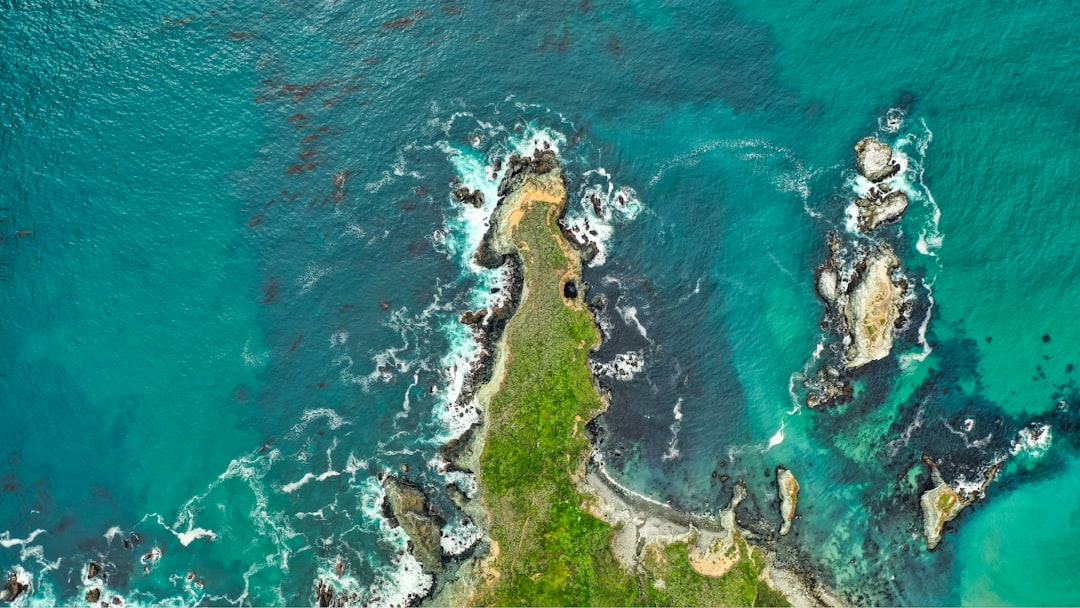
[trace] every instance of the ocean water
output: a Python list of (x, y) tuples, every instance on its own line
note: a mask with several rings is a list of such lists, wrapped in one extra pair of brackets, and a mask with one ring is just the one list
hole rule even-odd
[[(1080, 533), (1075, 529), (1080, 325), (1076, 325), (1080, 217), (1071, 204), (1078, 169), (1077, 7), (1057, 1), (1033, 9), (996, 1), (969, 11), (926, 3), (567, 3), (240, 2), (0, 3), (0, 392), (5, 432), (0, 461), (0, 571), (15, 571), (32, 586), (21, 604), (72, 603), (95, 586), (132, 604), (311, 604), (320, 578), (363, 602), (392, 605), (427, 593), (433, 584), (381, 516), (380, 474), (407, 469), (448, 520), (447, 553), (468, 556), (480, 533), (449, 501), (447, 483), (471, 493), (474, 479), (445, 469), (437, 448), (478, 419), (474, 408), (456, 405), (466, 371), (482, 354), (459, 314), (499, 303), (506, 278), (468, 261), (496, 199), (495, 159), (549, 140), (567, 169), (571, 225), (596, 230), (601, 252), (584, 277), (608, 303), (600, 317), (607, 339), (593, 360), (612, 396), (599, 451), (611, 476), (637, 493), (695, 512), (713, 511), (729, 499), (731, 481), (745, 478), (752, 492), (739, 521), (760, 530), (778, 524), (773, 468), (784, 464), (801, 480), (800, 519), (776, 548), (782, 559), (799, 560), (854, 604), (1078, 604), (1080, 593), (1067, 583)], [(853, 242), (843, 219), (856, 182), (851, 146), (871, 133), (894, 145), (907, 161), (901, 180), (913, 203), (900, 223), (883, 229), (912, 285), (912, 311), (892, 355), (861, 372), (852, 404), (812, 411), (800, 403), (801, 380), (829, 341), (812, 281), (830, 230)], [(935, 457), (949, 481), (971, 483), (988, 463), (1004, 458), (1004, 469), (981, 501), (958, 517), (935, 552), (925, 551), (917, 498), (930, 484), (920, 454)], [(450, 197), (458, 183), (486, 193), (484, 208), (464, 207)], [(1016, 443), (1031, 423), (1049, 425), (1048, 443)], [(631, 353), (644, 363), (619, 375), (608, 364)], [(598, 217), (589, 201), (596, 195), (608, 211)], [(103, 572), (87, 580), (90, 560)]]

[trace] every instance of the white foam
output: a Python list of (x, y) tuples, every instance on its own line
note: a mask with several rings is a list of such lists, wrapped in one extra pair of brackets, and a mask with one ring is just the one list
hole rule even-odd
[(590, 361), (590, 366), (593, 374), (597, 376), (603, 376), (625, 381), (630, 380), (644, 368), (645, 361), (642, 352), (629, 351), (629, 352), (616, 354), (612, 361), (606, 363), (602, 363), (595, 361)]
[(892, 134), (897, 132), (903, 127), (905, 116), (905, 112), (899, 108), (890, 108), (884, 115), (878, 118), (879, 129), (884, 133)]
[(247, 366), (255, 369), (263, 367), (269, 359), (270, 355), (270, 350), (265, 348), (260, 352), (256, 352), (252, 350), (251, 340), (250, 339), (245, 342), (241, 355), (244, 362)]
[(1022, 453), (1036, 459), (1041, 458), (1050, 447), (1053, 439), (1050, 425), (1042, 423), (1033, 423), (1027, 427), (1021, 429), (1011, 443), (1010, 453), (1015, 456)]
[(403, 419), (408, 417), (411, 410), (411, 396), (412, 392), (417, 386), (419, 382), (419, 371), (413, 374), (413, 381), (406, 389), (402, 404), (402, 410), (393, 416), (395, 420)]
[(933, 350), (926, 338), (928, 327), (931, 320), (935, 303), (932, 290), (932, 285), (923, 280), (922, 283), (928, 292), (928, 305), (926, 314), (920, 324), (918, 331), (918, 343), (921, 347), (921, 351), (903, 353), (899, 358), (899, 365), (901, 369), (906, 370), (915, 362), (924, 362)]
[(182, 546), (187, 546), (192, 542), (201, 538), (208, 538), (211, 540), (216, 540), (217, 534), (211, 530), (210, 530), (199, 527), (182, 532), (173, 532), (174, 534), (179, 540)]
[(780, 428), (769, 440), (765, 451), (767, 451), (778, 445), (779, 445), (783, 442), (785, 437), (784, 432), (784, 428), (785, 424), (783, 420), (780, 427)]
[(299, 480), (286, 484), (282, 488), (283, 493), (291, 493), (298, 489), (316, 477), (313, 473), (307, 471)]
[(443, 535), (440, 541), (441, 546), (445, 554), (452, 556), (459, 555), (477, 544), (484, 536), (484, 531), (470, 521), (467, 524), (459, 521), (448, 523), (443, 529)]
[(331, 348), (347, 345), (346, 344), (350, 333), (344, 329), (339, 329), (330, 334), (329, 340)]
[(41, 534), (46, 533), (46, 530), (42, 529), (37, 529), (32, 532), (24, 539), (16, 538), (12, 538), (10, 531), (5, 531), (0, 534), (0, 546), (7, 548), (18, 546), (24, 547), (33, 542), (35, 538)]
[(809, 203), (812, 197), (810, 180), (817, 175), (832, 168), (814, 168), (808, 167), (796, 157), (792, 150), (761, 139), (718, 139), (699, 145), (687, 152), (675, 156), (664, 163), (650, 180), (649, 184), (651, 188), (663, 179), (667, 172), (676, 167), (690, 167), (698, 164), (704, 155), (715, 150), (721, 150), (733, 153), (740, 159), (755, 164), (755, 172), (762, 173), (766, 171), (765, 162), (775, 159), (781, 160), (785, 165), (783, 170), (767, 169), (773, 173), (771, 183), (778, 192), (795, 194), (801, 200), (805, 214), (819, 219), (823, 214), (810, 208)]
[(338, 577), (320, 569), (320, 578), (325, 581), (331, 581), (345, 592), (356, 592), (368, 605), (381, 606), (406, 606), (411, 598), (424, 596), (434, 583), (433, 577), (422, 572), (421, 565), (407, 549), (409, 541), (406, 533), (399, 527), (391, 529), (382, 514), (382, 505), (385, 490), (376, 478), (370, 476), (359, 487), (361, 494), (361, 512), (367, 521), (377, 525), (381, 534), (400, 555), (395, 554), (390, 565), (379, 570), (374, 581), (363, 582), (348, 576)]
[(632, 496), (638, 499), (660, 507), (671, 509), (672, 507), (668, 504), (633, 491), (617, 481), (607, 472), (604, 462), (603, 455), (598, 451), (594, 450), (591, 457), (596, 465), (596, 469), (604, 478), (609, 484), (625, 495)]
[(625, 307), (617, 307), (617, 310), (624, 321), (629, 325), (633, 325), (641, 336), (651, 343), (653, 343), (649, 340), (646, 328), (642, 325), (637, 316), (638, 312), (637, 308), (632, 306)]
[(309, 424), (317, 420), (326, 419), (326, 427), (330, 430), (336, 430), (342, 426), (352, 424), (352, 423), (346, 420), (335, 411), (328, 408), (319, 408), (315, 409), (305, 410), (299, 423), (293, 425), (290, 431), (289, 437), (295, 438), (304, 434)]
[[(922, 133), (910, 132), (896, 141), (895, 146), (897, 155), (905, 159), (910, 169), (900, 176), (903, 180), (899, 185), (913, 198), (920, 201), (927, 214), (924, 224), (920, 229), (916, 249), (924, 256), (935, 257), (942, 246), (944, 237), (940, 231), (941, 211), (932, 193), (925, 183), (925, 172), (924, 161), (926, 152), (933, 139), (933, 134), (924, 120), (919, 120)], [(918, 160), (913, 159), (905, 152), (905, 148), (914, 148), (913, 153), (918, 155)]]
[(890, 456), (895, 456), (899, 449), (907, 445), (916, 431), (923, 426), (924, 410), (924, 406), (920, 405), (913, 420), (899, 437), (888, 442), (885, 446)]
[(373, 194), (378, 192), (383, 188), (393, 182), (394, 178), (389, 171), (384, 170), (380, 179), (365, 184), (365, 190), (369, 193)]
[(332, 267), (319, 267), (313, 263), (309, 263), (306, 268), (304, 273), (296, 278), (296, 283), (301, 289), (301, 293), (307, 293), (318, 281), (332, 270)]
[(123, 536), (123, 530), (118, 526), (113, 526), (108, 529), (104, 536), (107, 541), (111, 543), (114, 538), (118, 536)]
[(634, 220), (645, 208), (632, 188), (624, 187), (616, 187), (609, 173), (603, 167), (584, 172), (582, 176), (587, 182), (578, 198), (577, 205), (569, 205), (565, 216), (561, 221), (561, 225), (580, 245), (587, 246), (592, 245), (596, 251), (596, 255), (587, 265), (596, 268), (605, 264), (610, 247), (610, 242), (617, 224)]
[(464, 471), (456, 470), (450, 470), (444, 466), (438, 466), (439, 470), (445, 470), (444, 477), (447, 482), (453, 484), (464, 493), (467, 498), (472, 499), (477, 495), (478, 487), (478, 482), (475, 475)]
[(984, 438), (972, 441), (969, 438), (969, 433), (973, 426), (973, 421), (970, 419), (966, 419), (961, 429), (954, 429), (946, 420), (942, 419), (942, 423), (948, 431), (955, 435), (960, 436), (963, 440), (967, 449), (982, 449), (989, 445), (993, 438), (993, 433), (987, 434)]
[(669, 428), (671, 434), (671, 438), (668, 444), (668, 449), (662, 457), (663, 461), (671, 460), (679, 457), (681, 453), (678, 447), (678, 434), (681, 427), (681, 422), (683, 418), (681, 407), (684, 400), (680, 397), (676, 402), (673, 409), (673, 421)]
[[(192, 542), (201, 538), (208, 538), (212, 541), (217, 539), (217, 534), (212, 530), (194, 526), (194, 514), (186, 508), (181, 510), (181, 515), (173, 526), (168, 525), (159, 514), (151, 514), (161, 526), (178, 538), (182, 546), (187, 546)], [(143, 561), (152, 564), (157, 562), (161, 556), (161, 550), (155, 546), (145, 557)], [(186, 530), (180, 532), (178, 528), (186, 525)], [(145, 558), (150, 555), (150, 559)]]

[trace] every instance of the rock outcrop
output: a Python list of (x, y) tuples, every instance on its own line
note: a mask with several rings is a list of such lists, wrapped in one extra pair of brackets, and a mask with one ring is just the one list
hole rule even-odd
[(817, 271), (816, 288), (819, 295), (827, 304), (834, 305), (838, 299), (839, 293), (839, 276), (836, 268), (830, 265), (821, 265)]
[(859, 173), (872, 182), (880, 182), (896, 174), (900, 169), (900, 165), (892, 159), (892, 148), (872, 137), (866, 137), (858, 142), (854, 147), (857, 157), (856, 165)]
[(934, 550), (940, 541), (943, 529), (946, 523), (956, 518), (962, 510), (979, 498), (995, 477), (1000, 468), (1000, 463), (992, 465), (985, 473), (983, 483), (974, 491), (957, 490), (945, 482), (935, 462), (928, 456), (924, 454), (921, 459), (930, 469), (934, 487), (923, 493), (920, 500), (923, 514), (924, 535), (926, 539), (928, 550)]
[(467, 187), (460, 187), (455, 190), (453, 194), (454, 198), (459, 202), (472, 205), (474, 207), (479, 208), (483, 206), (485, 202), (484, 194), (479, 190), (474, 190), (470, 191)]
[(861, 232), (870, 232), (876, 229), (880, 225), (894, 221), (900, 218), (906, 210), (909, 204), (908, 196), (899, 189), (882, 194), (885, 184), (880, 184), (872, 189), (862, 198), (856, 199), (855, 204), (858, 210), (857, 225)]
[(521, 190), (526, 182), (532, 181), (532, 185), (542, 190), (550, 189), (550, 184), (554, 181), (562, 188), (562, 173), (554, 152), (547, 150), (536, 150), (532, 157), (515, 155), (508, 159), (504, 176), (498, 187), (498, 195), (500, 199), (489, 222), (489, 227), (473, 257), (477, 264), (489, 268), (495, 268), (501, 266), (508, 256), (517, 252), (508, 228), (511, 223), (509, 216), (512, 211), (512, 205), (504, 204), (508, 195)]
[(415, 484), (391, 475), (384, 478), (383, 483), (385, 493), (384, 514), (390, 520), (392, 528), (400, 525), (409, 537), (413, 555), (421, 563), (423, 572), (431, 574), (443, 571), (443, 554), (441, 544), (441, 533), (445, 520), (432, 509), (422, 488)]
[(892, 349), (894, 328), (901, 315), (905, 293), (904, 284), (893, 281), (892, 274), (899, 266), (899, 260), (887, 245), (882, 245), (865, 260), (861, 279), (853, 288), (843, 309), (846, 319), (851, 343), (847, 352), (847, 368), (855, 368), (887, 356)]
[(790, 531), (791, 523), (795, 515), (797, 501), (800, 488), (799, 484), (795, 477), (790, 471), (783, 467), (777, 467), (776, 471), (778, 486), (778, 491), (781, 502), (780, 510), (783, 521), (780, 531), (780, 535), (785, 535)]
[(13, 602), (22, 594), (29, 590), (29, 585), (21, 581), (16, 572), (10, 572), (2, 589), (0, 589), (0, 601), (9, 602)]

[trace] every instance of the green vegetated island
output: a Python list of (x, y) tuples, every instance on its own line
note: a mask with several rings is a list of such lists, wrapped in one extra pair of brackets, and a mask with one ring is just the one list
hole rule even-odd
[[(788, 597), (800, 603), (820, 603), (792, 574), (769, 567), (768, 557), (750, 544), (735, 522), (734, 508), (746, 494), (745, 485), (737, 484), (730, 504), (717, 519), (701, 520), (614, 490), (586, 466), (592, 448), (584, 425), (607, 407), (588, 364), (588, 354), (599, 346), (601, 336), (585, 303), (581, 276), (582, 252), (567, 239), (558, 223), (568, 202), (562, 171), (553, 151), (536, 150), (532, 157), (511, 156), (500, 189), (500, 199), (477, 260), (488, 265), (515, 263), (522, 285), (517, 304), (494, 346), (489, 380), (475, 393), (484, 415), (483, 426), (450, 450), (455, 465), (478, 474), (478, 497), (458, 503), (489, 533), (484, 548), (459, 568), (454, 579), (442, 582), (431, 604), (472, 605), (790, 605)], [(785, 532), (795, 511), (798, 487), (793, 475), (781, 469), (785, 482), (780, 484)]]

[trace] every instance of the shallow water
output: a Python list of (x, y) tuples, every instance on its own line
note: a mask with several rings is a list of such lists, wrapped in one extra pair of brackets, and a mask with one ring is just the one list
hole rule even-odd
[[(469, 490), (470, 478), (441, 471), (436, 448), (475, 419), (475, 410), (449, 408), (479, 347), (457, 317), (497, 300), (502, 278), (467, 261), (495, 199), (492, 160), (545, 137), (558, 147), (569, 179), (570, 221), (596, 229), (604, 252), (585, 277), (609, 302), (602, 316), (608, 339), (595, 361), (637, 352), (645, 365), (629, 379), (602, 378), (613, 394), (602, 451), (613, 475), (643, 494), (695, 511), (716, 510), (730, 495), (719, 474), (748, 480), (752, 509), (776, 526), (774, 466), (792, 468), (802, 484), (798, 520), (780, 550), (795, 550), (850, 602), (891, 604), (1078, 603), (1068, 581), (1078, 373), (1074, 251), (1080, 243), (1080, 215), (1071, 210), (1075, 180), (1075, 7), (1062, 1), (1033, 10), (998, 3), (966, 12), (938, 6), (698, 4), (453, 5), (170, 2), (153, 4), (20, 3), (0, 8), (0, 235), (0, 395), (7, 434), (0, 505), (0, 568), (23, 568), (39, 604), (72, 601), (94, 585), (138, 603), (311, 604), (316, 578), (390, 605), (431, 587), (380, 514), (379, 474), (407, 465), (456, 530), (446, 547), (458, 553), (477, 536), (446, 496), (448, 481)], [(852, 405), (812, 412), (791, 397), (823, 336), (812, 273), (827, 253), (825, 232), (844, 232), (855, 140), (875, 132), (889, 107), (905, 110), (902, 129), (881, 135), (908, 154), (912, 206), (898, 226), (883, 228), (914, 286), (913, 313), (892, 356), (867, 368)], [(932, 554), (921, 540), (917, 495), (930, 483), (917, 458), (931, 452), (950, 479), (974, 474), (1035, 419), (1051, 425), (1051, 447), (1010, 456), (1002, 475)], [(486, 193), (485, 209), (464, 208), (449, 197), (455, 180)], [(89, 559), (103, 566), (109, 581), (82, 580)], [(590, 212), (591, 194), (603, 194), (609, 217)]]

